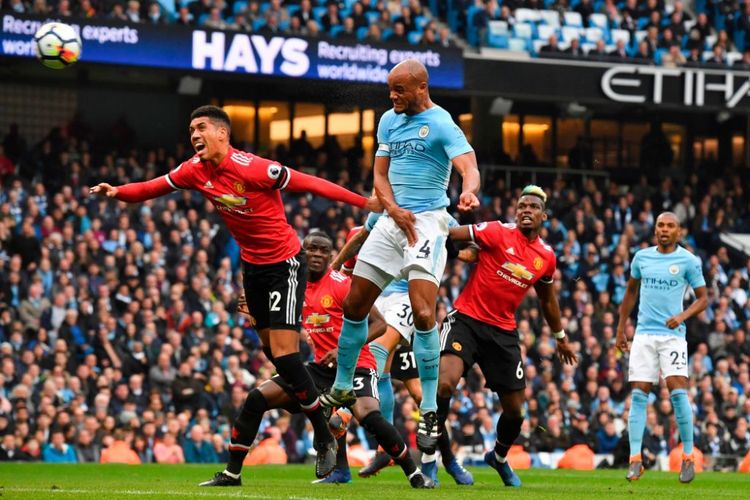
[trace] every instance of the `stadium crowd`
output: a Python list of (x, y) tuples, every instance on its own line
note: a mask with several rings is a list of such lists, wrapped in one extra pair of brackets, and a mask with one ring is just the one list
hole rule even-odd
[(454, 45), (453, 36), (447, 27), (435, 25), (431, 15), (418, 0), (403, 2), (396, 0), (369, 0), (347, 1), (323, 0), (272, 0), (265, 2), (254, 0), (175, 0), (173, 9), (165, 9), (163, 3), (153, 0), (3, 0), (2, 7), (5, 11), (64, 17), (95, 18), (134, 23), (144, 23), (157, 26), (171, 24), (258, 33), (264, 35), (284, 34), (313, 37), (334, 37), (341, 40), (375, 42), (388, 41), (438, 47), (450, 47)]
[[(87, 196), (88, 186), (101, 181), (117, 184), (160, 176), (191, 155), (181, 143), (172, 150), (139, 148), (133, 132), (122, 120), (111, 130), (109, 142), (91, 141), (91, 128), (78, 118), (37, 144), (27, 144), (17, 126), (4, 135), (0, 155), (0, 460), (40, 460), (52, 462), (225, 462), (230, 426), (248, 391), (272, 376), (273, 368), (260, 349), (257, 333), (235, 310), (240, 285), (238, 250), (211, 205), (186, 191), (135, 206)], [(627, 358), (615, 349), (616, 312), (625, 290), (630, 259), (636, 250), (650, 243), (655, 218), (662, 210), (674, 210), (684, 225), (684, 245), (702, 257), (711, 306), (688, 326), (690, 379), (697, 448), (718, 467), (732, 467), (750, 451), (750, 259), (735, 254), (718, 239), (722, 230), (748, 230), (750, 203), (743, 179), (731, 172), (695, 170), (681, 178), (665, 176), (654, 186), (645, 175), (638, 185), (596, 185), (592, 179), (581, 185), (559, 179), (547, 184), (549, 218), (543, 235), (558, 255), (557, 283), (565, 327), (580, 357), (578, 367), (561, 366), (555, 356), (554, 342), (531, 293), (518, 312), (528, 385), (528, 416), (517, 444), (532, 455), (583, 445), (598, 454), (609, 454), (613, 465), (626, 465), (629, 453), (625, 431), (628, 411)], [(467, 459), (493, 447), (500, 402), (483, 387), (482, 374), (472, 370), (454, 398), (448, 424), (458, 455)], [(370, 188), (360, 148), (343, 151), (331, 139), (318, 151), (301, 139), (284, 148), (259, 153), (308, 169), (364, 192)], [(303, 417), (272, 410), (263, 421), (260, 442), (247, 459), (250, 463), (303, 462), (312, 446), (310, 426)], [(285, 194), (288, 218), (301, 237), (316, 227), (333, 236), (340, 248), (349, 229), (362, 221), (365, 213), (321, 199)], [(662, 386), (651, 393), (644, 456), (650, 463), (679, 446), (668, 391)], [(481, 210), (461, 223), (497, 219), (512, 221), (519, 187), (486, 175)], [(470, 266), (451, 261), (439, 292), (438, 318), (442, 320), (466, 282)], [(417, 406), (404, 389), (397, 387), (396, 426), (415, 450)], [(351, 456), (364, 458), (374, 444), (356, 424), (350, 428)], [(448, 187), (455, 204), (460, 183), (456, 177)]]

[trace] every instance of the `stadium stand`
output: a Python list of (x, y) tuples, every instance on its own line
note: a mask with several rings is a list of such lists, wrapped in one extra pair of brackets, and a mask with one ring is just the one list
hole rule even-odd
[[(115, 184), (159, 176), (190, 155), (181, 143), (171, 151), (142, 149), (126, 123), (118, 123), (103, 140), (92, 140), (91, 128), (78, 121), (54, 130), (39, 144), (28, 144), (17, 127), (4, 134), (0, 156), (0, 432), (0, 459), (94, 462), (119, 460), (144, 463), (225, 462), (230, 426), (249, 389), (268, 379), (274, 371), (260, 350), (257, 332), (235, 312), (240, 275), (237, 249), (212, 208), (187, 192), (135, 206), (87, 197), (87, 185), (104, 180)], [(697, 447), (705, 454), (705, 468), (734, 468), (750, 450), (750, 338), (750, 260), (731, 253), (718, 238), (720, 230), (748, 230), (750, 200), (739, 178), (715, 168), (709, 180), (701, 167), (681, 178), (665, 178), (656, 189), (644, 181), (630, 188), (611, 182), (599, 185), (591, 178), (579, 185), (558, 180), (548, 182), (550, 218), (543, 235), (558, 255), (557, 280), (565, 327), (582, 359), (576, 368), (558, 364), (550, 331), (542, 319), (535, 297), (527, 297), (518, 313), (528, 380), (528, 415), (513, 458), (525, 466), (582, 468), (623, 465), (629, 456), (626, 428), (629, 400), (625, 376), (628, 361), (613, 346), (618, 306), (624, 293), (629, 263), (634, 251), (649, 243), (656, 214), (672, 209), (684, 224), (684, 245), (702, 257), (711, 307), (688, 325), (690, 379)], [(471, 371), (454, 399), (448, 424), (454, 444), (463, 463), (478, 463), (483, 452), (493, 447), (500, 402), (485, 389), (480, 371)], [(253, 463), (303, 462), (311, 449), (311, 430), (303, 418), (273, 411), (266, 414)], [(315, 227), (333, 235), (339, 248), (350, 228), (363, 220), (364, 213), (305, 196), (286, 196), (287, 215), (301, 238)], [(651, 394), (644, 458), (648, 464), (669, 468), (670, 454), (680, 446), (667, 391), (663, 388)], [(478, 220), (511, 220), (519, 186), (507, 186), (503, 176), (487, 172)], [(444, 318), (467, 278), (469, 267), (457, 261), (448, 266), (439, 293), (439, 319)], [(315, 157), (341, 158), (341, 150), (319, 156), (310, 146), (302, 161), (320, 174), (365, 192), (369, 183), (338, 169), (339, 163), (316, 165)], [(414, 449), (417, 406), (403, 389), (397, 393), (396, 424)], [(374, 443), (355, 425), (349, 436), (371, 450)], [(460, 183), (453, 178), (448, 191), (455, 205)], [(283, 149), (260, 153), (288, 161)]]

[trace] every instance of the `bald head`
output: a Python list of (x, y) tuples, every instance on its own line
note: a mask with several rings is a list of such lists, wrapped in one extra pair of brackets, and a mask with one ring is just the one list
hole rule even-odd
[(429, 76), (426, 67), (420, 62), (415, 59), (406, 59), (395, 66), (389, 73), (389, 77), (404, 77), (411, 78), (417, 85), (422, 83), (429, 84)]
[(664, 212), (662, 212), (657, 218), (657, 222), (660, 220), (673, 220), (679, 227), (680, 223), (679, 219), (675, 213), (668, 211)]

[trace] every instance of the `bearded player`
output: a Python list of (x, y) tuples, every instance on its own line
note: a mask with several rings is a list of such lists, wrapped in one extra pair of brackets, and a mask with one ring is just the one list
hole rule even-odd
[[(261, 157), (235, 149), (229, 143), (231, 125), (229, 117), (220, 107), (203, 105), (192, 112), (189, 132), (195, 155), (167, 174), (148, 181), (117, 186), (101, 183), (91, 188), (89, 192), (131, 203), (136, 203), (162, 196), (177, 190), (196, 190), (214, 205), (241, 249), (244, 272), (244, 287), (248, 306), (253, 316), (267, 356), (275, 364), (277, 371), (293, 389), (300, 407), (311, 420), (315, 430), (316, 472), (317, 477), (326, 477), (335, 467), (336, 442), (329, 429), (316, 387), (305, 368), (299, 354), (299, 338), (302, 301), (305, 288), (306, 260), (295, 231), (287, 222), (281, 195), (282, 190), (307, 192), (360, 207), (376, 208), (374, 202), (330, 182), (302, 173)], [(244, 430), (248, 415), (241, 413), (234, 423), (232, 444), (248, 447), (252, 441)], [(229, 469), (216, 482), (230, 485), (239, 481), (239, 472)]]
[(555, 295), (553, 276), (557, 265), (554, 251), (540, 239), (539, 233), (546, 216), (545, 210), (546, 194), (538, 186), (526, 186), (517, 203), (516, 224), (505, 224), (495, 221), (450, 229), (450, 238), (456, 241), (471, 241), (479, 246), (478, 262), (465, 287), (455, 302), (455, 308), (444, 322), (441, 334), (441, 356), (438, 392), (438, 428), (442, 439), (446, 439), (445, 420), (449, 411), (450, 399), (461, 377), (477, 362), (486, 380), (486, 386), (500, 396), (503, 410), (497, 425), (497, 439), (494, 449), (485, 455), (485, 462), (497, 471), (506, 486), (521, 487), (521, 482), (507, 461), (507, 453), (521, 431), (526, 382), (515, 318), (516, 310), (532, 285), (539, 299), (541, 310), (555, 337), (558, 356), (563, 363), (574, 364), (577, 360), (567, 340), (561, 324), (559, 305)]
[[(630, 463), (626, 478), (630, 481), (639, 480), (644, 470), (641, 454), (647, 414), (648, 396), (654, 383), (659, 383), (659, 372), (664, 377), (669, 390), (683, 451), (679, 481), (685, 483), (692, 481), (695, 474), (693, 450), (693, 414), (687, 391), (689, 387), (687, 346), (685, 321), (706, 309), (707, 305), (706, 288), (700, 259), (676, 243), (682, 235), (679, 220), (673, 212), (664, 212), (657, 217), (655, 227), (657, 245), (637, 251), (631, 263), (631, 274), (621, 306), (616, 341), (621, 352), (630, 351), (628, 379), (632, 388), (628, 426), (630, 445)], [(639, 290), (641, 296), (635, 335), (629, 348), (625, 331), (627, 321), (635, 305)], [(683, 311), (683, 300), (688, 286), (693, 288), (696, 299), (687, 309)]]

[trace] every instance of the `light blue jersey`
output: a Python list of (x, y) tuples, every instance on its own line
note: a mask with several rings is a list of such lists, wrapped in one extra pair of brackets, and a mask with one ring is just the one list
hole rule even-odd
[(694, 289), (706, 286), (700, 259), (679, 245), (674, 252), (667, 254), (659, 253), (656, 246), (637, 251), (631, 265), (631, 277), (640, 280), (640, 301), (636, 333), (685, 337), (685, 324), (680, 325), (675, 329), (671, 329), (665, 324), (669, 318), (682, 312), (684, 295), (688, 285)]
[[(408, 280), (403, 279), (401, 280), (394, 280), (382, 291), (381, 296), (387, 296), (396, 293), (404, 293), (408, 292)], [(370, 233), (373, 229), (378, 220), (383, 216), (389, 216), (383, 213), (371, 212), (368, 216), (363, 228)], [(460, 224), (451, 216), (449, 219), (448, 224), (449, 228), (456, 227)]]
[(451, 160), (460, 155), (473, 151), (460, 128), (454, 123), (449, 113), (439, 106), (434, 106), (416, 115), (397, 114), (392, 109), (383, 114), (380, 120), (377, 133), (378, 148), (375, 156), (390, 157), (389, 178), (397, 205), (416, 213), (447, 207), (450, 203), (446, 193), (451, 171)]

